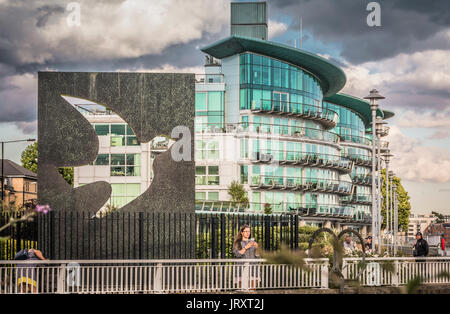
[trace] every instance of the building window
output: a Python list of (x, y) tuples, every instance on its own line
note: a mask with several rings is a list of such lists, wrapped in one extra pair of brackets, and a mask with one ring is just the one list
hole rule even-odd
[(195, 143), (195, 160), (199, 161), (200, 160), (218, 160), (219, 158), (219, 144), (217, 140), (211, 140), (207, 141), (203, 140), (196, 140)]
[(240, 158), (248, 158), (248, 138), (241, 138), (240, 141)]
[(198, 185), (219, 185), (219, 167), (217, 166), (196, 166), (196, 172), (195, 183)]
[(195, 199), (201, 201), (207, 200), (206, 199), (206, 192), (195, 192)]
[(118, 184), (114, 183), (111, 183), (112, 192), (111, 193), (111, 205), (115, 206), (120, 208), (133, 200), (140, 195), (140, 183), (122, 183)]
[(208, 192), (208, 200), (211, 201), (219, 201), (219, 192), (210, 192), (212, 191)]
[(109, 124), (96, 124), (94, 127), (97, 135), (101, 136), (108, 135), (109, 135)]
[(125, 124), (94, 124), (93, 126), (98, 136), (106, 136), (110, 135), (110, 146), (139, 146), (140, 144), (135, 135), (131, 127)]
[(136, 146), (140, 145), (134, 133), (131, 128), (127, 125), (123, 124), (111, 124), (111, 128), (110, 135), (111, 133), (110, 142), (111, 146)]
[(241, 184), (248, 184), (248, 166), (242, 165), (240, 167), (240, 178)]
[(140, 154), (111, 154), (111, 159), (110, 157), (111, 163), (111, 176), (140, 176)]
[(94, 165), (109, 165), (109, 154), (99, 154), (94, 162)]
[(260, 211), (261, 209), (261, 192), (252, 192), (252, 198), (251, 207), (253, 210)]

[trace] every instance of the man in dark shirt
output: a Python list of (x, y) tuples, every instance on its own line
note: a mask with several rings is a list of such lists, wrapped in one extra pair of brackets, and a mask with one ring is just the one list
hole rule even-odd
[(417, 241), (415, 243), (413, 247), (414, 248), (413, 255), (416, 256), (427, 256), (428, 254), (429, 248), (428, 244), (426, 240), (422, 238), (422, 236), (421, 232), (417, 232), (416, 237)]

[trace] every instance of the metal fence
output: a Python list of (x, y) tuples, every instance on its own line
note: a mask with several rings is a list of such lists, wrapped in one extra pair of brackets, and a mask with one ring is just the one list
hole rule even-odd
[[(12, 226), (0, 232), (0, 260), (8, 260), (13, 259), (16, 253), (24, 248), (35, 247), (37, 246), (37, 226), (35, 221), (23, 221), (16, 224), (12, 224)], [(20, 219), (25, 213), (21, 211), (6, 211), (4, 212), (0, 212), (0, 227), (5, 225), (11, 221), (11, 219)]]
[(12, 264), (5, 261), (0, 262), (0, 293), (67, 293), (88, 294), (123, 293), (187, 293), (212, 292), (260, 289), (324, 288), (328, 287), (328, 259), (306, 259), (305, 268), (299, 268), (292, 265), (282, 265), (264, 264), (264, 260), (244, 260), (216, 259), (211, 260), (124, 260), (108, 261), (104, 260), (86, 261), (16, 261)]
[[(292, 248), (299, 248), (301, 216), (295, 215), (273, 215), (234, 213), (194, 213), (190, 214), (158, 213), (112, 213), (102, 218), (98, 218), (92, 213), (69, 213), (51, 212), (46, 215), (37, 215), (33, 222), (22, 223), (8, 230), (9, 242), (3, 241), (1, 260), (12, 259), (15, 253), (26, 246), (40, 249), (47, 258), (61, 260), (74, 259), (173, 259), (216, 258), (233, 258), (232, 248), (234, 239), (242, 225), (247, 224), (251, 226), (252, 236), (262, 249), (271, 251), (279, 249), (283, 243)], [(33, 242), (23, 242), (25, 239)]]

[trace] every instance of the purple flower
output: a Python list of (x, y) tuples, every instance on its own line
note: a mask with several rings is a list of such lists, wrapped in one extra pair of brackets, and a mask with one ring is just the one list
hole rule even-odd
[(44, 205), (38, 205), (36, 206), (36, 210), (38, 213), (42, 212), (43, 214), (47, 214), (48, 212), (52, 210), (48, 204)]

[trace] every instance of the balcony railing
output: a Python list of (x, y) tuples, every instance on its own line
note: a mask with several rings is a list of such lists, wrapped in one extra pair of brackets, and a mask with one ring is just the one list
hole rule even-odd
[(195, 74), (195, 79), (196, 83), (209, 84), (220, 83), (224, 83), (224, 75), (222, 74)]
[(355, 154), (347, 154), (346, 157), (353, 161), (354, 161), (355, 165), (361, 166), (359, 165), (366, 166), (371, 166), (372, 164), (372, 157), (370, 156)]
[(219, 123), (199, 123), (195, 125), (196, 134), (197, 133), (253, 133), (265, 135), (274, 135), (288, 137), (302, 138), (328, 142), (335, 143), (339, 143), (339, 135), (335, 133), (319, 129), (297, 126), (291, 126), (279, 124), (271, 124), (247, 122), (242, 123), (228, 124), (224, 126)]
[(253, 101), (251, 104), (251, 110), (256, 113), (262, 113), (282, 115), (314, 120), (318, 122), (328, 129), (333, 128), (337, 125), (338, 119), (338, 114), (334, 111), (329, 109), (325, 109), (320, 106), (315, 105), (292, 102), (272, 100), (266, 100), (265, 99), (258, 101)]
[[(239, 291), (246, 291), (252, 289), (266, 290), (275, 289), (328, 288), (328, 271), (329, 267), (327, 258), (313, 259), (306, 258), (303, 260), (308, 269), (304, 269), (290, 265), (272, 264), (263, 259), (219, 259), (190, 259), (150, 260), (146, 259), (134, 260), (50, 260), (22, 261), (0, 261), (0, 294), (145, 294), (190, 293), (213, 293)], [(25, 285), (18, 280), (25, 280), (31, 284)]]
[[(281, 202), (274, 204), (270, 204), (272, 214), (294, 214), (302, 216), (327, 216), (333, 218), (341, 218), (352, 219), (355, 215), (355, 211), (353, 206), (334, 204), (303, 203), (287, 202)], [(264, 214), (264, 203), (256, 203), (252, 202), (244, 205), (228, 201), (196, 201), (196, 210), (199, 212), (210, 212), (233, 213), (241, 213)]]
[(347, 142), (361, 144), (366, 146), (370, 146), (372, 145), (372, 141), (369, 139), (368, 138), (354, 135), (344, 134), (340, 134), (340, 140), (343, 142)]
[(353, 162), (347, 158), (338, 155), (314, 153), (303, 153), (296, 151), (272, 150), (266, 149), (268, 150), (261, 150), (258, 152), (252, 152), (251, 157), (251, 161), (255, 163), (264, 163), (279, 162), (280, 164), (284, 164), (308, 166), (335, 169), (345, 173), (350, 173), (353, 166)]
[(333, 193), (343, 195), (350, 195), (352, 192), (352, 183), (335, 180), (314, 178), (302, 177), (269, 176), (263, 176), (255, 175), (251, 177), (250, 187), (254, 188), (265, 189), (297, 190), (322, 192), (327, 193)]
[(357, 175), (352, 178), (352, 182), (355, 184), (360, 185), (371, 186), (372, 184), (372, 176), (370, 175)]
[(366, 205), (370, 205), (372, 202), (372, 196), (371, 194), (355, 193), (351, 196), (346, 196), (341, 198), (341, 202), (344, 203), (357, 204)]

